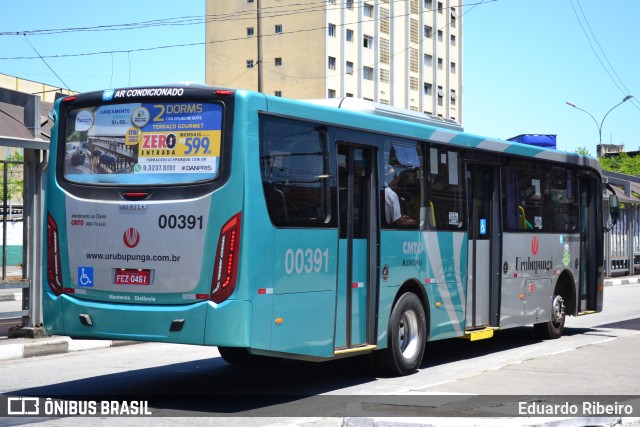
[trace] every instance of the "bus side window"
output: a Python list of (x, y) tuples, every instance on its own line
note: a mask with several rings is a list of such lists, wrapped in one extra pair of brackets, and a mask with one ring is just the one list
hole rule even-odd
[(288, 227), (325, 227), (336, 226), (332, 223), (331, 206), (331, 185), (335, 186), (329, 171), (327, 144), (324, 128), (307, 123), (280, 118), (268, 117), (261, 117), (260, 146), (260, 165), (264, 196), (271, 221), (275, 226)]
[(420, 225), (421, 215), (423, 187), (422, 170), (422, 158), (415, 141), (385, 141), (384, 160), (384, 192), (381, 200), (383, 225), (388, 228), (416, 229)]
[(466, 230), (466, 215), (465, 184), (462, 166), (462, 156), (458, 151), (447, 148), (430, 147), (427, 149), (428, 155), (427, 178), (427, 218), (426, 225), (429, 229), (440, 230), (461, 231)]
[(542, 178), (542, 172), (540, 164), (528, 162), (523, 160), (513, 160), (503, 169), (504, 179), (503, 201), (504, 217), (504, 227), (506, 231), (549, 231), (551, 223), (544, 215), (545, 195), (545, 184)]

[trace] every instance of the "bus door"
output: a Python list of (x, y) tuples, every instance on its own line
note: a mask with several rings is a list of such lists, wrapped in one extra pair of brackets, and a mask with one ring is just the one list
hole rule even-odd
[(580, 250), (579, 273), (579, 312), (594, 311), (598, 310), (597, 305), (602, 305), (602, 298), (597, 302), (598, 294), (597, 290), (598, 282), (598, 269), (604, 266), (598, 261), (602, 259), (602, 253), (598, 254), (598, 249), (602, 244), (602, 234), (600, 210), (596, 198), (601, 197), (595, 176), (581, 176), (579, 181), (580, 189)]
[(357, 146), (339, 141), (337, 148), (339, 229), (339, 255), (338, 264), (335, 349), (336, 354), (358, 347), (362, 347), (372, 343), (374, 328), (373, 322), (377, 289), (376, 269), (377, 263), (377, 210), (375, 168), (376, 150), (372, 147)]
[(467, 284), (466, 319), (466, 329), (471, 330), (489, 326), (499, 326), (500, 266), (501, 229), (500, 223), (499, 171), (497, 166), (492, 165), (467, 163), (466, 169), (469, 213), (468, 279)]

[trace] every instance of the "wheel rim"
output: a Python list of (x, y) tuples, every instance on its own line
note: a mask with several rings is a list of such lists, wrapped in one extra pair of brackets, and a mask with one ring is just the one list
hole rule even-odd
[(565, 309), (563, 297), (559, 295), (555, 295), (553, 303), (552, 316), (552, 320), (553, 324), (557, 327), (561, 325), (564, 321), (565, 315)]
[(398, 337), (399, 343), (399, 347), (404, 358), (409, 359), (413, 358), (419, 351), (419, 339), (418, 316), (413, 310), (408, 310), (403, 313), (399, 323), (399, 332)]

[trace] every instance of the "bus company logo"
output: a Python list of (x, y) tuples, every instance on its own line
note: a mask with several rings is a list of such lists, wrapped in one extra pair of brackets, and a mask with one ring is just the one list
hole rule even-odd
[(135, 228), (131, 227), (126, 230), (125, 231), (123, 235), (123, 241), (125, 245), (126, 246), (131, 249), (136, 247), (139, 243), (140, 239), (140, 234)]
[(532, 240), (531, 248), (533, 256), (537, 255), (539, 248), (539, 244), (538, 240), (536, 236), (534, 236)]

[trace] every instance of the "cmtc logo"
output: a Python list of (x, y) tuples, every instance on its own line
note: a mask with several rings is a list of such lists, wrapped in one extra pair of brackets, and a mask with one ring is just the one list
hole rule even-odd
[(534, 256), (537, 255), (539, 248), (539, 244), (538, 240), (536, 236), (534, 236), (532, 242), (531, 247), (532, 253)]
[(138, 231), (134, 228), (132, 227), (126, 230), (123, 235), (123, 241), (125, 245), (129, 248), (135, 248), (139, 243), (140, 239), (140, 235)]

